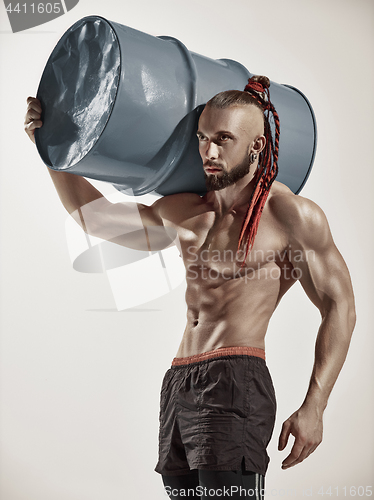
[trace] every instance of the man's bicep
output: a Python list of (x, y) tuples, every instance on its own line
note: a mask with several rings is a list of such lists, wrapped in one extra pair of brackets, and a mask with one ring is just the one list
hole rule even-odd
[(300, 282), (311, 301), (318, 307), (322, 314), (336, 303), (353, 297), (351, 282), (348, 270), (345, 262), (333, 240), (327, 220), (321, 208), (314, 206), (312, 216), (309, 212), (305, 221), (301, 220), (299, 226), (291, 238), (289, 258), (293, 266), (297, 271)]

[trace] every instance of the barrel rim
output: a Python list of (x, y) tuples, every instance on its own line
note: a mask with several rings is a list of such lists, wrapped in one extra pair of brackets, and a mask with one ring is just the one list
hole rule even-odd
[[(38, 96), (42, 82), (50, 62), (56, 50), (60, 45), (78, 25), (83, 25), (90, 20), (101, 20), (109, 26), (116, 40), (120, 59), (117, 76), (120, 77), (122, 65), (123, 57), (119, 40), (115, 29), (112, 23), (107, 19), (102, 16), (96, 15), (90, 15), (82, 18), (77, 21), (66, 30), (55, 45), (45, 65), (38, 87), (36, 96), (40, 100)], [(66, 172), (73, 168), (87, 158), (87, 157), (92, 151), (102, 136), (106, 128), (112, 114), (119, 90), (119, 82), (118, 82), (113, 102), (105, 123), (95, 142), (82, 158), (68, 167), (61, 169), (53, 166), (46, 161), (41, 151), (42, 148), (40, 142), (38, 129), (35, 130), (35, 143), (39, 154), (42, 160), (47, 167), (55, 171)], [(42, 108), (42, 118), (43, 116), (43, 106)]]
[(302, 96), (309, 108), (311, 114), (313, 125), (314, 136), (312, 156), (311, 157), (309, 166), (304, 178), (300, 186), (295, 193), (296, 195), (300, 193), (307, 181), (311, 172), (314, 162), (316, 153), (317, 145), (317, 134), (318, 136), (317, 128), (317, 124), (315, 114), (311, 104), (307, 97), (300, 90), (293, 86), (286, 84), (282, 84), (283, 86), (291, 89), (295, 91)]

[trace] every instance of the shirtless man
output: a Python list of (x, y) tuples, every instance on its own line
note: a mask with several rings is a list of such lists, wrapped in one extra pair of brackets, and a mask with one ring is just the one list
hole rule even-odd
[[(325, 215), (319, 207), (309, 200), (293, 194), (286, 186), (276, 181), (272, 183), (252, 247), (246, 257), (245, 246), (237, 246), (258, 173), (267, 144), (263, 111), (250, 100), (239, 96), (238, 101), (219, 106), (215, 100), (209, 101), (199, 120), (198, 140), (208, 191), (204, 197), (189, 193), (165, 196), (150, 206), (132, 203), (111, 203), (84, 178), (64, 172), (49, 171), (64, 207), (89, 234), (139, 249), (161, 249), (177, 241), (186, 268), (187, 288), (187, 323), (180, 346), (172, 365), (165, 376), (161, 393), (160, 432), (160, 453), (156, 471), (162, 474), (166, 490), (171, 499), (185, 498), (187, 488), (200, 488), (200, 498), (208, 498), (205, 488), (215, 488), (217, 495), (240, 498), (239, 486), (251, 491), (253, 498), (261, 498), (268, 457), (265, 451), (273, 429), (275, 414), (275, 398), (272, 384), (264, 359), (264, 339), (269, 321), (282, 296), (298, 279), (312, 303), (319, 309), (322, 318), (316, 342), (314, 366), (304, 402), (283, 424), (279, 440), (279, 451), (284, 449), (291, 433), (295, 438), (291, 451), (281, 464), (284, 470), (301, 462), (313, 452), (322, 440), (322, 417), (331, 391), (345, 360), (355, 322), (354, 299), (348, 270), (333, 241)], [(24, 129), (33, 141), (35, 129), (41, 127), (41, 105), (37, 99), (29, 97)]]

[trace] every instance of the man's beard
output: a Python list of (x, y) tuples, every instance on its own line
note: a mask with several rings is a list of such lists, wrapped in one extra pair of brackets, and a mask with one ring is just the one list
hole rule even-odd
[[(204, 173), (205, 178), (206, 182), (206, 186), (208, 191), (221, 190), (237, 182), (249, 173), (252, 163), (250, 160), (250, 156), (248, 155), (243, 162), (235, 167), (229, 172), (223, 171), (223, 174), (219, 176), (215, 175), (208, 175)], [(211, 166), (221, 168), (219, 165), (212, 162), (206, 162)]]

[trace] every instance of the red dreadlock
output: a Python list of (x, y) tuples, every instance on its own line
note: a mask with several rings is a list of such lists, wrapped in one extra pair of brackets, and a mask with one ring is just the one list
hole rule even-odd
[[(262, 108), (264, 112), (264, 133), (266, 140), (266, 145), (259, 158), (259, 167), (254, 179), (255, 181), (254, 187), (242, 226), (238, 244), (238, 252), (243, 241), (246, 249), (245, 257), (243, 261), (243, 265), (251, 249), (252, 249), (257, 232), (261, 215), (272, 184), (278, 172), (278, 159), (280, 126), (279, 117), (275, 109), (270, 100), (270, 93), (269, 91), (270, 81), (265, 77), (254, 76), (249, 79), (244, 91), (249, 93), (258, 103)], [(275, 138), (273, 142), (269, 120), (270, 111), (272, 113), (275, 126)]]

